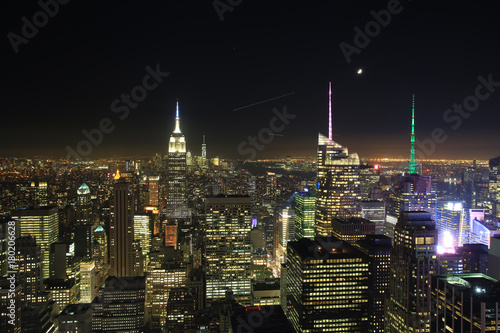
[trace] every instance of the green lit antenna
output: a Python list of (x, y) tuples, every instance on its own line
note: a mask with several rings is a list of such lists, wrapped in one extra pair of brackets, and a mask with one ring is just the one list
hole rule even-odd
[(412, 174), (416, 173), (416, 169), (415, 150), (415, 134), (414, 130), (415, 126), (414, 119), (414, 108), (415, 98), (413, 93), (412, 104), (412, 109), (411, 130), (411, 154), (409, 164), (409, 173)]

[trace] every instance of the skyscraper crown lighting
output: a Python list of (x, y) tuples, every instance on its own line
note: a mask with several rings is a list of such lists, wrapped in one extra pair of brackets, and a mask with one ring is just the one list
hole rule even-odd
[(414, 108), (415, 98), (413, 94), (412, 101), (412, 108), (411, 129), (411, 148), (409, 166), (409, 173), (411, 174), (415, 174), (416, 172), (415, 148), (415, 133), (414, 128), (415, 130), (414, 115)]

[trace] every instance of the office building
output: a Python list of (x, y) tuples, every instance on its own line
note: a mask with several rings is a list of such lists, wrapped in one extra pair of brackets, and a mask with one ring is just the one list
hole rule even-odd
[(490, 248), (490, 241), (492, 237), (500, 236), (500, 228), (497, 221), (490, 221), (476, 219), (471, 221), (471, 237), (470, 242), (474, 244), (482, 244), (486, 245)]
[(477, 236), (473, 234), (483, 231), (481, 227), (474, 229), (474, 224), (478, 223), (476, 221), (485, 221), (485, 209), (465, 209), (464, 212), (463, 222), (460, 226), (459, 237), (459, 246), (466, 244), (474, 244), (473, 238), (477, 240)]
[(243, 305), (250, 305), (251, 297), (251, 256), (252, 246), (250, 240), (252, 209), (251, 198), (247, 196), (226, 196), (222, 195), (215, 197), (207, 197), (205, 201), (206, 220), (205, 227), (206, 291), (207, 304), (217, 300), (223, 300), (228, 290), (232, 291), (236, 301)]
[(295, 211), (287, 204), (290, 202), (286, 202), (282, 207), (277, 210), (277, 219), (276, 223), (277, 227), (277, 244), (276, 253), (275, 257), (278, 268), (280, 264), (285, 262), (286, 258), (287, 242), (295, 240), (294, 231), (295, 233), (295, 223), (294, 219), (295, 215)]
[(82, 261), (80, 264), (80, 296), (79, 303), (91, 303), (97, 295), (96, 274), (95, 262), (93, 261)]
[(30, 200), (31, 205), (36, 206), (47, 206), (48, 204), (48, 185), (46, 181), (32, 181), (29, 188)]
[(130, 189), (130, 183), (126, 182), (123, 178), (119, 178), (113, 187), (113, 196), (111, 200), (110, 237), (110, 243), (109, 247), (110, 253), (110, 275), (117, 277), (128, 277), (134, 275), (134, 271), (135, 255), (133, 249), (134, 225), (134, 202), (132, 193)]
[(18, 267), (16, 279), (21, 284), (21, 302), (34, 305), (43, 303), (45, 300), (45, 295), (43, 291), (43, 284), (42, 261), (41, 246), (36, 243), (35, 238), (29, 235), (18, 238), (15, 245), (16, 249), (16, 263)]
[(463, 245), (459, 243), (463, 237), (460, 237), (460, 230), (463, 230), (463, 224), (465, 219), (464, 210), (461, 202), (445, 201), (447, 202), (439, 202), (437, 206), (437, 213), (436, 226), (438, 230), (439, 243), (440, 247), (447, 248), (454, 248)]
[(75, 226), (74, 244), (75, 246), (75, 257), (83, 260), (87, 260), (92, 259), (93, 255), (94, 235), (94, 226), (91, 224), (87, 224), (85, 225), (79, 225)]
[(134, 214), (134, 240), (139, 241), (143, 256), (146, 257), (150, 251), (151, 245), (152, 224), (150, 215), (146, 214)]
[(75, 207), (75, 212), (76, 222), (74, 238), (75, 244), (75, 257), (86, 260), (92, 259), (93, 255), (93, 247), (94, 243), (93, 236), (94, 227), (91, 219), (92, 207), (90, 190), (87, 184), (83, 183), (77, 190), (77, 199)]
[(167, 312), (166, 313), (169, 297), (169, 293), (172, 288), (186, 287), (187, 275), (186, 268), (173, 265), (167, 265), (163, 264), (160, 268), (149, 269), (146, 278), (146, 317), (151, 327), (162, 327), (166, 326)]
[(391, 254), (391, 277), (390, 286), (391, 290), (386, 318), (386, 332), (430, 332), (430, 320), (428, 292), (430, 275), (436, 272), (437, 266), (436, 248), (438, 235), (430, 212), (402, 212), (394, 231), (394, 242)]
[(47, 302), (45, 302), (39, 305), (28, 305), (23, 307), (21, 311), (21, 332), (37, 332), (50, 333), (57, 332), (57, 328), (54, 324), (52, 317), (53, 305)]
[(99, 291), (98, 297), (92, 303), (94, 310), (92, 321), (92, 331), (109, 332), (137, 333), (142, 332), (145, 324), (145, 277), (117, 277), (111, 276), (106, 279), (105, 283)]
[(331, 83), (330, 81), (329, 92), (329, 136), (327, 137), (319, 133), (318, 138), (317, 163), (317, 176), (318, 186), (316, 194), (315, 234), (319, 236), (330, 236), (332, 231), (331, 226), (332, 219), (338, 217), (338, 218), (361, 217), (361, 212), (360, 203), (361, 199), (360, 184), (360, 159), (356, 153), (349, 154), (348, 149), (333, 141), (331, 109)]
[(51, 244), (50, 249), (50, 279), (63, 280), (74, 278), (77, 274), (75, 269), (78, 265), (75, 259), (75, 246), (73, 242), (57, 242)]
[(70, 304), (63, 308), (58, 318), (59, 324), (59, 333), (92, 332), (92, 318), (93, 310), (91, 304)]
[(368, 332), (384, 332), (385, 322), (386, 299), (388, 298), (390, 291), (390, 256), (392, 248), (392, 239), (384, 235), (379, 235), (368, 235), (364, 238), (355, 242), (354, 246), (369, 257), (369, 269), (370, 275), (369, 284), (370, 296), (368, 301), (369, 315), (369, 328)]
[(303, 192), (298, 193), (295, 195), (294, 206), (293, 206), (295, 213), (295, 240), (305, 238), (314, 239), (315, 210), (316, 200), (315, 193), (311, 193), (308, 189)]
[(433, 275), (431, 279), (430, 294), (431, 332), (498, 332), (500, 325), (500, 314), (499, 310), (500, 302), (500, 283), (495, 279), (479, 273), (471, 273), (467, 274), (457, 274)]
[(202, 306), (199, 302), (197, 295), (199, 291), (195, 288), (181, 287), (176, 288), (172, 288), (168, 294), (168, 301), (166, 307), (166, 326), (168, 332), (188, 332), (196, 330), (196, 319)]
[(281, 291), (280, 284), (280, 279), (273, 279), (258, 280), (252, 281), (252, 297), (251, 306), (259, 306), (280, 305), (280, 295)]
[(375, 223), (363, 218), (357, 217), (358, 218), (353, 217), (351, 218), (334, 218), (332, 221), (332, 232), (335, 237), (346, 242), (353, 243), (358, 240), (365, 238), (366, 235), (371, 235), (375, 234), (376, 227)]
[(109, 274), (108, 248), (107, 236), (103, 226), (99, 225), (94, 231), (94, 258), (96, 273), (96, 286), (98, 290), (107, 278)]
[(171, 223), (165, 225), (165, 246), (171, 246), (176, 250), (177, 250), (178, 234), (178, 228), (177, 223)]
[(453, 252), (446, 252), (440, 253), (438, 245), (437, 260), (437, 265), (436, 274), (459, 274), (463, 273), (463, 255), (454, 249)]
[(489, 251), (487, 251), (488, 274), (491, 277), (497, 280), (500, 280), (500, 237), (492, 237), (491, 240), (491, 245)]
[(90, 189), (86, 183), (83, 183), (77, 190), (77, 195), (75, 209), (76, 225), (84, 225), (91, 224), (91, 215), (92, 211), (91, 194)]
[(318, 188), (316, 194), (315, 233), (319, 236), (329, 236), (332, 232), (331, 222), (333, 218), (338, 218), (361, 217), (361, 209), (360, 204), (361, 200), (359, 175), (360, 171), (360, 161), (357, 154), (349, 154), (348, 149), (319, 133), (318, 144), (318, 153), (317, 168)]
[(159, 176), (150, 176), (148, 177), (149, 189), (149, 206), (158, 207), (159, 205)]
[(372, 200), (370, 201), (362, 201), (361, 204), (362, 218), (366, 219), (374, 223), (375, 223), (375, 234), (384, 234), (384, 227), (386, 218), (385, 203), (384, 201)]
[(64, 309), (68, 304), (73, 304), (77, 303), (77, 286), (74, 279), (68, 279), (64, 281), (55, 279), (47, 279), (44, 281), (45, 291), (52, 293), (52, 298), (57, 304), (60, 310)]
[(201, 154), (201, 163), (203, 168), (205, 168), (208, 166), (207, 163), (207, 148), (205, 140), (205, 135), (203, 135), (203, 140)]
[[(461, 253), (463, 260), (463, 273), (478, 273), (487, 274), (488, 266), (488, 258), (489, 254), (488, 247), (483, 244), (464, 244), (460, 249), (459, 247), (457, 253)], [(490, 251), (493, 253), (494, 249)], [(493, 239), (492, 241), (491, 241), (493, 246)]]
[(27, 208), (22, 208), (16, 209), (12, 215), (13, 219), (17, 220), (21, 236), (30, 235), (36, 239), (36, 243), (40, 246), (42, 258), (42, 266), (43, 278), (50, 278), (50, 245), (58, 241), (59, 231), (58, 206), (41, 206), (43, 207)]
[(287, 303), (286, 316), (296, 332), (367, 332), (369, 325), (369, 310), (368, 306), (369, 294), (369, 280), (370, 276), (368, 256), (347, 243), (339, 240), (334, 237), (324, 238), (320, 237), (313, 240), (305, 238), (289, 243), (287, 255), (286, 291)]

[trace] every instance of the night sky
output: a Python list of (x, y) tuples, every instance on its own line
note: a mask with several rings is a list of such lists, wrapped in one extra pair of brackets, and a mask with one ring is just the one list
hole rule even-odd
[[(315, 155), (318, 131), (328, 135), (328, 81), (333, 83), (334, 140), (363, 157), (409, 157), (411, 98), (415, 94), (417, 140), (429, 139), (434, 128), (441, 128), (447, 139), (425, 154), (428, 158), (487, 159), (500, 154), (500, 64), (498, 12), (490, 2), (456, 1), (401, 1), (399, 5), (394, 1), (219, 1), (220, 6), (229, 3), (237, 4), (219, 16), (212, 1), (108, 1), (96, 2), (73, 0), (59, 7), (56, 14), (40, 25), (37, 34), (17, 45), (18, 54), (9, 40), (9, 32), (22, 37), (23, 16), (30, 22), (41, 7), (36, 1), (9, 0), (2, 2), (2, 64), (0, 156), (67, 155), (66, 146), (76, 147), (85, 138), (81, 131), (97, 128), (104, 117), (110, 119), (115, 127), (87, 157), (152, 155), (166, 152), (169, 135), (173, 131), (176, 99), (180, 101), (181, 129), (186, 136), (188, 148), (195, 156), (200, 154), (203, 133), (207, 136), (208, 156), (248, 158), (238, 152), (238, 147), (250, 135), (256, 136), (262, 128), (269, 127), (274, 108), (297, 116), (257, 154), (257, 158), (282, 157), (311, 157)], [(113, 113), (111, 103), (144, 82), (148, 66), (154, 70), (158, 64), (162, 72), (171, 73), (124, 117), (124, 112)], [(355, 47), (355, 26), (364, 32), (366, 24), (376, 19), (369, 12), (387, 10), (388, 6), (397, 11), (379, 32), (372, 30), (369, 43), (352, 54), (349, 64), (339, 45), (344, 42)], [(487, 81), (490, 74), (497, 87), (479, 89), (481, 96), (489, 94), (466, 119), (450, 111), (448, 123), (443, 120), (446, 110), (474, 95), (481, 75)], [(291, 95), (234, 111), (238, 108), (287, 94)]]

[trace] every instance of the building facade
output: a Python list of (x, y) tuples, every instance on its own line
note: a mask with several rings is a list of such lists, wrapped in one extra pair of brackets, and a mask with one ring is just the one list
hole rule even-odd
[(206, 216), (205, 228), (206, 292), (207, 304), (217, 300), (224, 300), (227, 290), (232, 290), (235, 300), (243, 305), (250, 305), (251, 299), (251, 255), (252, 247), (250, 239), (252, 212), (251, 198), (247, 196), (226, 196), (222, 195), (217, 197), (208, 197), (205, 202)]

